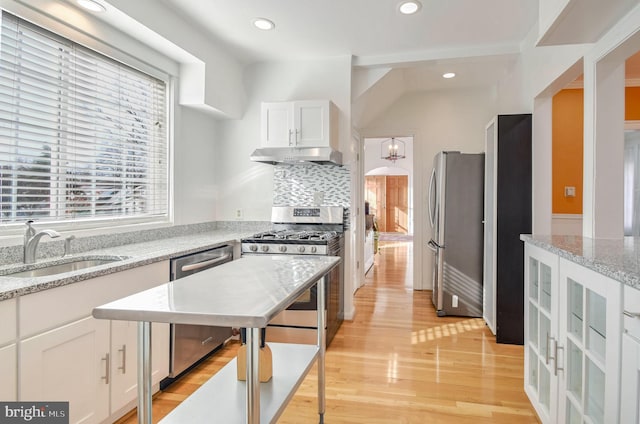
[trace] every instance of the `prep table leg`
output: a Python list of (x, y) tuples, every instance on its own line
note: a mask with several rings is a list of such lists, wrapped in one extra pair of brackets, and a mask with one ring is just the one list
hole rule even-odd
[(152, 424), (152, 412), (151, 355), (151, 322), (138, 322), (138, 356), (137, 360), (138, 364), (138, 380), (137, 384), (138, 394), (138, 424)]
[(259, 369), (259, 358), (260, 338), (261, 328), (247, 328), (246, 335), (246, 343), (247, 347), (246, 354), (246, 388), (247, 392), (246, 399), (246, 410), (247, 414), (246, 419), (247, 424), (260, 424), (260, 392)]
[(327, 281), (327, 277), (326, 275), (317, 282), (317, 303), (318, 341), (319, 352), (317, 365), (318, 369), (318, 406), (319, 420), (320, 424), (324, 423), (325, 403), (325, 359), (326, 343), (325, 320), (325, 306), (326, 302), (325, 295), (325, 288)]

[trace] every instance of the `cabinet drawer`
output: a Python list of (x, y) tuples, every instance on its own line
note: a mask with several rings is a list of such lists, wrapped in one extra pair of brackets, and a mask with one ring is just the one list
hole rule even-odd
[(0, 346), (14, 342), (16, 338), (17, 325), (16, 322), (17, 317), (16, 314), (16, 298), (0, 302)]
[[(630, 314), (640, 314), (640, 290), (629, 286), (624, 286), (624, 311)], [(636, 315), (635, 317), (624, 314), (624, 327), (626, 332), (638, 340), (640, 340), (640, 316)]]
[(16, 299), (10, 299), (0, 302), (0, 323), (3, 323), (0, 326), (0, 346), (14, 342), (16, 338), (16, 332), (17, 328), (16, 319)]

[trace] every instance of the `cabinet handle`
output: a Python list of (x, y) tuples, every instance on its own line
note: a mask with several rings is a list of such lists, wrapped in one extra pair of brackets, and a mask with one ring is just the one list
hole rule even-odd
[(121, 349), (118, 349), (118, 352), (122, 352), (122, 365), (117, 368), (120, 370), (122, 370), (122, 374), (126, 374), (126, 344), (124, 344)]
[(631, 312), (624, 310), (623, 313), (626, 316), (632, 318), (640, 319), (640, 312)]
[(105, 384), (109, 384), (110, 380), (109, 376), (110, 374), (110, 354), (106, 352), (105, 357), (101, 358), (102, 361), (105, 361), (105, 375), (100, 378), (104, 380), (105, 380)]
[(201, 345), (204, 345), (211, 342), (213, 339), (213, 337), (211, 336), (207, 338), (201, 342)]
[(561, 350), (563, 353), (563, 361), (564, 359), (564, 347), (562, 346), (558, 346), (557, 342), (555, 345), (554, 372), (554, 376), (557, 376), (559, 370), (564, 372), (564, 367), (559, 367), (558, 364), (558, 350)]
[(550, 359), (556, 359), (554, 358), (550, 358), (549, 351), (550, 353), (550, 341), (552, 338), (550, 337), (550, 333), (547, 333), (546, 336), (546, 343), (545, 362), (548, 366)]
[(299, 138), (300, 130), (296, 128), (295, 133), (295, 144), (297, 147), (299, 140)]
[(293, 131), (290, 129), (289, 128), (288, 135), (288, 143), (290, 147), (292, 144), (292, 137)]

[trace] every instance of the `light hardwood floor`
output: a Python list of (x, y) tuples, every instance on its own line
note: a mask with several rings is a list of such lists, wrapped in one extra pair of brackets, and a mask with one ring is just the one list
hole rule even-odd
[[(374, 267), (367, 275), (366, 284), (355, 294), (356, 314), (354, 321), (345, 321), (327, 351), (326, 362), (326, 409), (325, 420), (326, 424), (447, 423), (538, 423), (535, 413), (523, 390), (523, 346), (498, 345), (482, 319), (451, 317), (438, 318), (430, 300), (431, 291), (413, 291), (409, 287), (412, 254), (410, 243), (382, 242)], [(180, 380), (155, 397), (153, 407), (154, 422), (161, 418), (235, 356), (238, 344), (232, 342)], [(282, 424), (318, 423), (316, 373), (312, 369), (278, 422)], [(136, 418), (134, 412), (118, 424), (135, 424)]]

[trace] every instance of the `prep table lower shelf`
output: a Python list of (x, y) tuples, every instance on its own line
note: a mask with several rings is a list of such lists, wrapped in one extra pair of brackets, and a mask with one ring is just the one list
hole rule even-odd
[[(191, 395), (162, 420), (160, 424), (196, 424), (218, 422), (228, 424), (244, 424), (246, 420), (246, 381), (237, 381), (236, 366), (237, 359), (232, 359), (229, 363)], [(289, 401), (311, 368), (319, 352), (318, 345), (305, 345), (274, 343), (269, 343), (272, 352), (273, 362), (273, 378), (268, 382), (260, 384), (260, 411), (261, 423), (275, 423), (286, 407)]]

